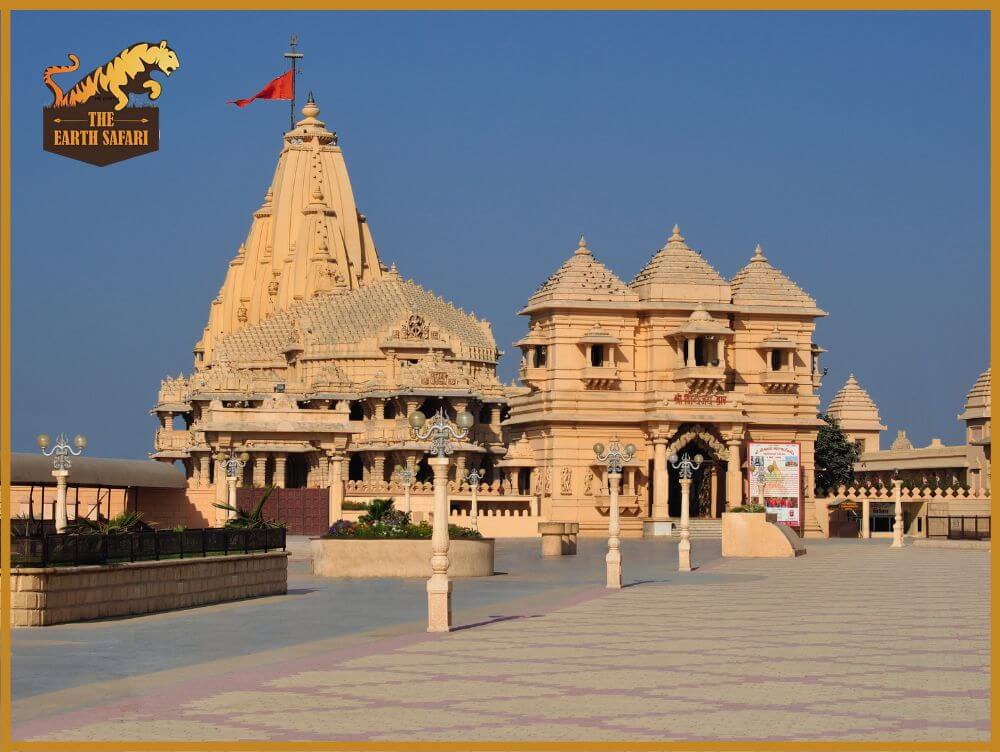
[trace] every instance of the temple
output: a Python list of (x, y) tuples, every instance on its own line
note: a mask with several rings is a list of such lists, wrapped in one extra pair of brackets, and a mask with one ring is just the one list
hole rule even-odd
[[(606, 535), (610, 500), (607, 467), (596, 459), (593, 445), (615, 440), (636, 446), (622, 473), (622, 536), (674, 536), (683, 501), (673, 455), (701, 455), (688, 498), (692, 535), (719, 535), (721, 514), (734, 506), (761, 499), (802, 535), (832, 535), (844, 492), (815, 488), (815, 442), (820, 425), (820, 347), (813, 341), (816, 321), (827, 314), (756, 247), (745, 266), (727, 280), (688, 242), (677, 227), (628, 284), (597, 258), (582, 236), (563, 264), (537, 289), (520, 312), (529, 324), (520, 341), (520, 385), (503, 385), (496, 376), (499, 351), (489, 323), (437, 296), (380, 260), (367, 219), (358, 209), (337, 135), (319, 119), (320, 109), (310, 95), (295, 126), (285, 134), (274, 176), (228, 269), (194, 350), (193, 372), (163, 379), (153, 413), (159, 421), (152, 458), (183, 466), (187, 482), (183, 519), (198, 524), (223, 518), (213, 504), (228, 498), (221, 457), (248, 453), (238, 484), (244, 497), (255, 489), (274, 485), (277, 508), (293, 533), (316, 534), (376, 497), (405, 498), (416, 518), (431, 512), (432, 486), (424, 442), (415, 441), (407, 419), (415, 412), (472, 413), (475, 424), (456, 445), (447, 480), (451, 514), (461, 525), (476, 497), (480, 531), (489, 536), (536, 536), (539, 522), (577, 523), (582, 535)], [(990, 426), (988, 369), (973, 386), (960, 419), (967, 423), (967, 445), (913, 448), (902, 431), (889, 449), (882, 449), (883, 424), (876, 405), (853, 373), (827, 407), (860, 451), (851, 496), (901, 476), (914, 485), (967, 489), (962, 498), (989, 492)], [(765, 494), (760, 484), (776, 480), (785, 486)], [(754, 451), (784, 452), (777, 464)], [(908, 525), (928, 510), (914, 507)]]
[[(507, 393), (495, 374), (499, 352), (489, 323), (463, 311), (381, 263), (365, 216), (357, 210), (339, 139), (318, 118), (320, 110), (311, 97), (294, 129), (286, 133), (273, 180), (210, 308), (208, 322), (194, 350), (194, 371), (163, 380), (153, 412), (159, 419), (153, 458), (183, 464), (192, 490), (214, 489), (217, 500), (225, 497), (225, 482), (214, 456), (221, 451), (249, 452), (241, 486), (328, 489), (330, 516), (337, 516), (347, 493), (366, 498), (398, 492), (401, 470), (408, 467), (416, 478), (415, 491), (429, 500), (430, 476), (422, 446), (411, 438), (406, 417), (418, 408), (429, 414), (441, 409), (451, 416), (468, 409), (478, 420), (468, 438), (457, 447), (451, 483), (461, 487), (467, 469), (484, 468), (491, 476), (506, 452), (499, 434)], [(506, 487), (498, 476), (490, 490), (501, 496)], [(328, 523), (324, 512), (315, 527), (323, 530)]]
[(838, 421), (847, 436), (858, 446), (860, 453), (854, 468), (857, 484), (863, 486), (889, 487), (893, 477), (902, 479), (907, 486), (932, 489), (961, 489), (978, 495), (990, 491), (990, 388), (991, 374), (989, 368), (976, 379), (967, 395), (963, 412), (956, 417), (965, 424), (966, 443), (959, 445), (947, 445), (935, 437), (927, 446), (914, 447), (905, 429), (898, 430), (896, 437), (888, 448), (881, 448), (881, 432), (885, 431), (875, 403), (852, 374), (830, 403), (826, 412)]
[(680, 516), (681, 497), (677, 476), (667, 458), (678, 453), (701, 454), (705, 460), (693, 476), (690, 516), (713, 520), (748, 496), (745, 472), (749, 442), (797, 442), (801, 450), (802, 489), (810, 497), (814, 474), (813, 448), (818, 428), (819, 347), (812, 341), (816, 318), (826, 315), (812, 299), (767, 260), (758, 244), (747, 265), (727, 282), (685, 239), (676, 225), (670, 237), (628, 285), (596, 258), (583, 238), (564, 264), (537, 290), (520, 313), (529, 319), (528, 332), (517, 344), (522, 349), (521, 378), (524, 388), (510, 398), (510, 418), (504, 424), (509, 441), (529, 444), (543, 479), (542, 512), (547, 518), (579, 522), (581, 533), (600, 534), (607, 526), (609, 488), (605, 467), (594, 458), (593, 444), (613, 436), (638, 448), (623, 472), (622, 535), (656, 535), (671, 532), (669, 521)]

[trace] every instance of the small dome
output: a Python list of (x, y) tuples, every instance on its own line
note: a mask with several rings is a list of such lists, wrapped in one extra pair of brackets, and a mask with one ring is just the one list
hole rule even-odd
[(868, 393), (859, 383), (852, 372), (844, 384), (831, 401), (826, 412), (837, 421), (845, 431), (858, 430), (884, 430), (885, 426), (881, 424), (881, 419), (876, 405)]
[(991, 400), (991, 369), (989, 368), (978, 377), (967, 395), (963, 414), (959, 416), (960, 420), (990, 418)]
[(585, 238), (581, 235), (577, 247), (567, 261), (548, 279), (537, 290), (529, 299), (527, 307), (532, 308), (541, 304), (556, 301), (585, 301), (608, 302), (633, 301), (637, 299), (616, 275), (593, 256), (588, 247)]

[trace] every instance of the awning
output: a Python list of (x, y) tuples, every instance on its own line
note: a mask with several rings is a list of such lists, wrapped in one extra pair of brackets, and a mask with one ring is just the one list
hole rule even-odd
[[(184, 472), (170, 464), (151, 460), (134, 460), (86, 457), (72, 457), (68, 480), (69, 486), (128, 488), (168, 488), (183, 489), (188, 486)], [(11, 453), (11, 485), (54, 485), (52, 459), (39, 454)]]

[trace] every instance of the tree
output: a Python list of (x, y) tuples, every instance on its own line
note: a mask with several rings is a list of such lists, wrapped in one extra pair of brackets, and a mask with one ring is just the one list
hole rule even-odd
[(851, 485), (854, 477), (854, 465), (860, 454), (859, 449), (848, 439), (836, 419), (825, 413), (819, 416), (823, 422), (819, 429), (815, 444), (816, 487), (825, 491), (835, 489), (841, 485)]

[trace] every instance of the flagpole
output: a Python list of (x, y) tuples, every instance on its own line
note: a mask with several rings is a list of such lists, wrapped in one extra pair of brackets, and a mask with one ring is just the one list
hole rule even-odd
[(285, 58), (290, 60), (292, 76), (292, 95), (290, 105), (290, 130), (293, 130), (295, 126), (295, 100), (296, 66), (297, 60), (303, 58), (303, 54), (296, 52), (298, 41), (297, 35), (292, 34), (290, 40), (290, 50), (283, 54)]

